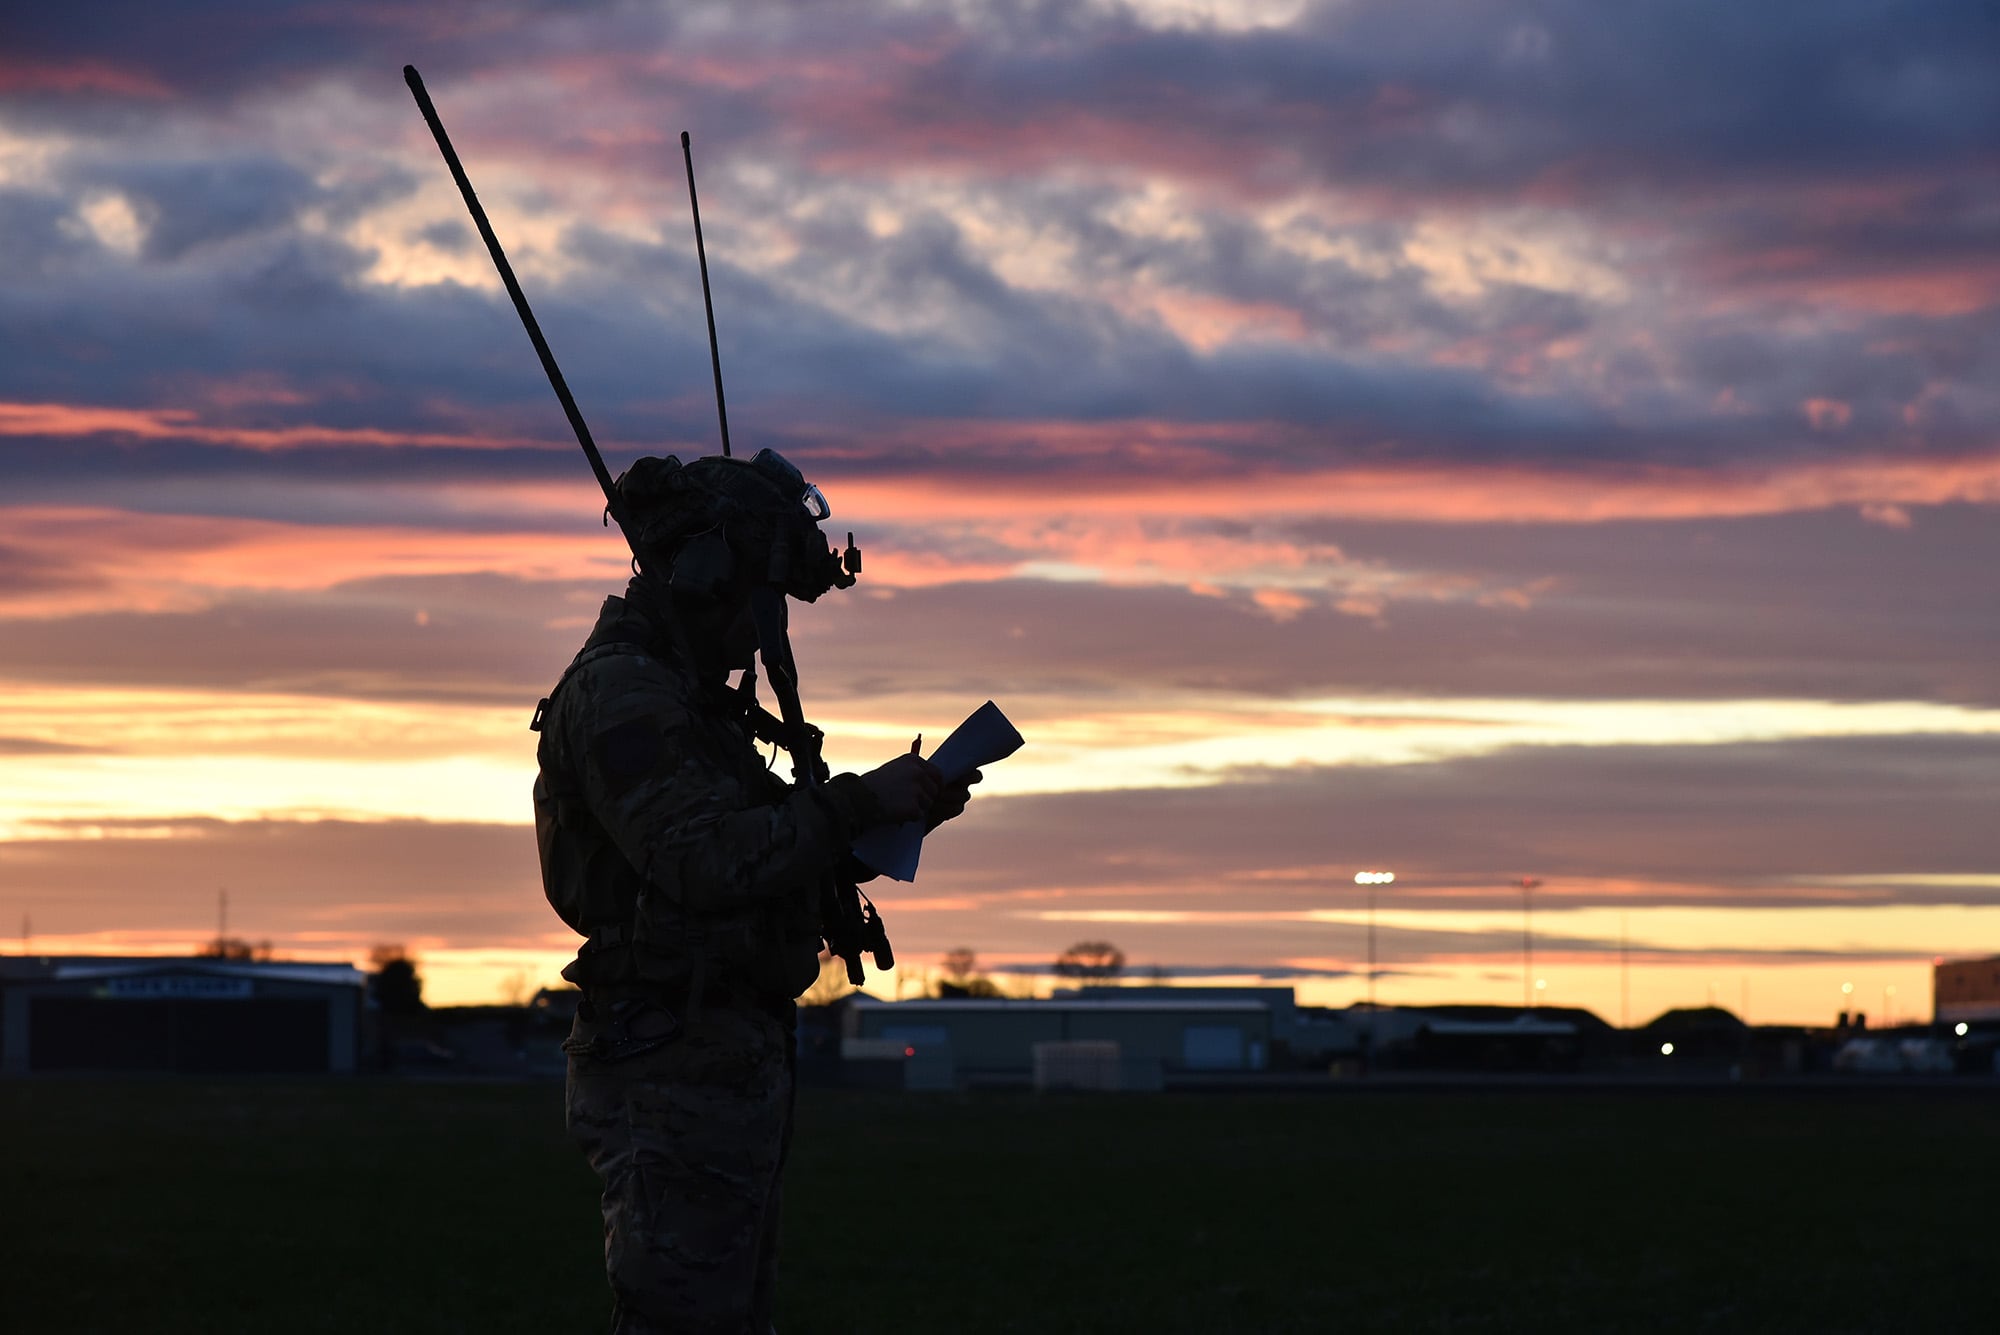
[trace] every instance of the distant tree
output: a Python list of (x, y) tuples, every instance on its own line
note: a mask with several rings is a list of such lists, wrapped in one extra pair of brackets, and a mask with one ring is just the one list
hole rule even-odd
[(412, 1014), (426, 1009), (422, 997), (422, 981), (417, 969), (416, 961), (408, 956), (401, 945), (378, 945), (370, 951), (370, 962), (375, 968), (368, 980), (368, 994), (385, 1014)]
[(517, 970), (506, 975), (502, 982), (502, 992), (507, 1005), (515, 1007), (525, 1007), (534, 993), (531, 977), (526, 970)]
[(1123, 952), (1110, 942), (1079, 942), (1063, 952), (1053, 964), (1052, 970), (1057, 976), (1083, 981), (1106, 981), (1117, 977), (1124, 969), (1125, 959)]
[(267, 961), (273, 958), (273, 945), (267, 940), (255, 942), (233, 937), (217, 937), (203, 944), (197, 952), (198, 957), (232, 961)]
[(941, 979), (935, 984), (935, 995), (941, 999), (988, 998), (1002, 997), (1004, 993), (992, 979), (979, 972), (977, 957), (974, 951), (966, 947), (957, 947), (945, 953), (940, 962)]
[(798, 1000), (799, 1005), (805, 1007), (829, 1005), (857, 989), (849, 982), (844, 961), (823, 951), (820, 956), (818, 978)]

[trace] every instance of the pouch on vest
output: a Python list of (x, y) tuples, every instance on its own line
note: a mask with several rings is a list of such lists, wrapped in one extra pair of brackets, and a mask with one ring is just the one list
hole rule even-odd
[(562, 1044), (563, 1051), (614, 1064), (666, 1045), (681, 1033), (681, 1023), (669, 1009), (650, 998), (632, 997), (605, 1003), (580, 1002), (570, 1035)]

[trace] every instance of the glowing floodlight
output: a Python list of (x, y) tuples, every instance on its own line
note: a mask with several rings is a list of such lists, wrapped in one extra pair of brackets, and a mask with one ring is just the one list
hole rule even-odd
[(1664, 1042), (1661, 1046), (1660, 1051), (1663, 1056), (1671, 1056), (1674, 1051), (1674, 1044), (1671, 1042)]
[(1966, 1036), (1969, 1032), (1969, 1024), (1966, 1022), (1958, 1022), (1954, 1031), (1957, 1036), (1962, 1037)]
[(1389, 871), (1363, 871), (1355, 873), (1353, 880), (1355, 884), (1364, 886), (1371, 885), (1385, 885), (1393, 883), (1395, 879), (1394, 873)]

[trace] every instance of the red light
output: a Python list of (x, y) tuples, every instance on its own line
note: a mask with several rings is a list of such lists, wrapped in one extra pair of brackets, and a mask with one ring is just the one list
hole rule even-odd
[(913, 1057), (915, 1054), (915, 1048), (912, 1046), (907, 1046), (904, 1050), (904, 1055), (907, 1057)]

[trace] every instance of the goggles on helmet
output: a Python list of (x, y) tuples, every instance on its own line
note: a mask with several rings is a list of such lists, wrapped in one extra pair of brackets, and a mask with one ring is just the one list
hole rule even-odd
[(760, 449), (750, 462), (753, 468), (789, 494), (797, 496), (815, 523), (831, 518), (830, 505), (818, 487), (806, 481), (797, 467), (771, 448)]

